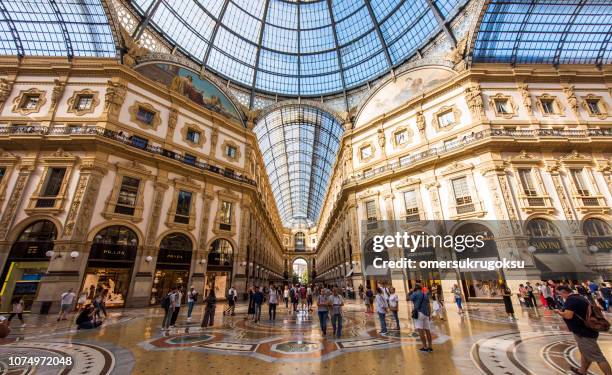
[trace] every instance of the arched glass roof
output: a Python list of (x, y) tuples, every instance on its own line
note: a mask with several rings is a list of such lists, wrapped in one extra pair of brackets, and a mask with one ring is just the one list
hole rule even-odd
[(99, 0), (0, 0), (0, 54), (7, 55), (16, 55), (65, 56), (116, 57), (116, 49), (110, 26), (102, 4)]
[(473, 62), (510, 63), (514, 64), (527, 63), (569, 64), (575, 63), (608, 64), (612, 59), (612, 3), (608, 0), (550, 0), (546, 1), (528, 0), (491, 0), (481, 23), (473, 51)]
[(205, 66), (229, 79), (262, 92), (293, 96), (315, 96), (337, 92), (365, 83), (385, 73), (411, 56), (440, 31), (466, 0), (228, 0), (133, 0), (134, 4), (143, 17), (143, 24), (151, 24), (184, 52)]
[(331, 115), (317, 108), (301, 105), (289, 105), (273, 111), (265, 116), (256, 124), (254, 131), (257, 136), (274, 195), (283, 223), (286, 227), (313, 226), (317, 222), (335, 160), (339, 149), (343, 129), (340, 123)]

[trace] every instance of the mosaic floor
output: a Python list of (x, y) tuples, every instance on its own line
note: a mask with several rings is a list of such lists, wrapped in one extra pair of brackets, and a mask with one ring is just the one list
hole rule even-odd
[[(342, 336), (339, 340), (331, 337), (331, 323), (326, 337), (321, 336), (317, 314), (304, 311), (293, 314), (279, 305), (276, 322), (267, 321), (267, 305), (258, 324), (247, 318), (245, 306), (239, 306), (236, 316), (223, 316), (219, 305), (213, 328), (200, 328), (201, 308), (196, 308), (192, 322), (188, 321), (183, 310), (176, 327), (166, 332), (160, 330), (162, 314), (160, 309), (130, 309), (112, 311), (101, 329), (78, 332), (69, 321), (55, 322), (54, 317), (26, 316), (27, 327), (21, 328), (14, 322), (10, 336), (0, 342), (0, 374), (148, 374), (196, 373), (217, 374), (388, 374), (524, 374), (533, 375), (566, 374), (570, 366), (579, 363), (579, 354), (562, 321), (548, 311), (517, 308), (519, 321), (510, 322), (499, 305), (472, 304), (463, 316), (458, 315), (454, 306), (449, 306), (445, 320), (436, 319), (433, 327), (434, 353), (419, 353), (420, 342), (408, 318), (409, 310), (406, 304), (400, 305), (401, 327), (385, 335), (379, 334), (378, 318), (365, 312), (361, 303), (349, 303), (346, 309)], [(70, 366), (33, 366), (26, 364), (11, 367), (11, 357), (27, 356), (71, 358)], [(606, 334), (599, 339), (605, 354), (612, 359), (612, 335)], [(387, 325), (394, 328), (394, 322), (388, 319)], [(594, 366), (591, 374), (601, 374)]]

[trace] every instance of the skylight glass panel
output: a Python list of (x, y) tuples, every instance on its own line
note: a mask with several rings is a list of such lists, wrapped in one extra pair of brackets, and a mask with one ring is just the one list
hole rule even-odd
[(266, 21), (270, 24), (273, 25), (288, 29), (297, 29), (298, 22), (297, 15), (297, 3), (289, 3), (284, 1), (278, 0), (269, 0), (268, 16)]
[(226, 11), (223, 18), (223, 24), (229, 29), (253, 43), (258, 43), (261, 25), (261, 21), (250, 15), (230, 2), (227, 7)]
[(405, 57), (410, 55), (414, 52), (437, 32), (437, 24), (434, 15), (430, 12), (425, 12), (421, 18), (404, 34), (392, 44), (388, 46), (388, 48), (393, 64), (401, 63)]
[(257, 52), (257, 47), (234, 34), (222, 27), (218, 31), (215, 40), (215, 47), (222, 51), (230, 52), (234, 58), (247, 65), (254, 66)]
[(332, 26), (310, 30), (300, 30), (300, 48), (302, 53), (304, 54), (334, 49), (335, 47), (335, 43)]
[(342, 21), (336, 23), (336, 31), (339, 44), (343, 45), (356, 39), (373, 29), (374, 25), (366, 7), (364, 7)]
[(366, 81), (368, 77), (377, 75), (390, 68), (383, 53), (382, 52), (377, 55), (356, 66), (349, 68), (345, 70), (345, 78), (347, 86), (353, 86)]
[(254, 71), (253, 68), (247, 66), (237, 61), (236, 59), (229, 57), (215, 48), (213, 48), (210, 53), (208, 63), (211, 68), (224, 73), (229, 78), (247, 85), (251, 85)]
[[(201, 61), (204, 57), (205, 51), (208, 46), (207, 40), (210, 40), (214, 24), (209, 17), (192, 3), (183, 3), (184, 6), (190, 6), (194, 8), (193, 12), (183, 7), (176, 9), (167, 8), (164, 4), (160, 4), (153, 16), (152, 20), (161, 30), (167, 30), (168, 37), (180, 45), (184, 50), (195, 58)], [(192, 16), (188, 16), (191, 22), (189, 23), (181, 17), (179, 11), (186, 15), (199, 14), (199, 17), (193, 18)], [(178, 26), (180, 25), (188, 25), (186, 26)]]
[(370, 33), (353, 43), (341, 48), (342, 63), (343, 63), (345, 69), (370, 58), (374, 54), (380, 51), (382, 47), (375, 31), (371, 31)]
[(264, 70), (269, 72), (287, 75), (298, 75), (298, 56), (270, 51), (265, 49), (260, 50), (259, 69)]
[(333, 15), (336, 21), (337, 22), (347, 17), (358, 10), (360, 8), (365, 7), (364, 0), (332, 0)]
[(340, 70), (339, 63), (337, 57), (337, 53), (334, 49), (333, 51), (317, 54), (304, 55), (300, 57), (301, 72), (302, 76), (323, 75), (333, 72), (336, 72)]
[[(424, 15), (424, 13), (431, 13), (429, 6), (424, 2), (412, 2), (408, 1), (403, 3), (403, 5), (380, 26), (381, 31), (388, 44), (395, 40), (403, 34), (417, 25), (419, 21)], [(432, 17), (428, 18), (433, 20), (435, 26), (437, 26), (437, 21)]]
[(298, 52), (298, 32), (295, 30), (289, 30), (270, 25), (266, 25), (264, 31), (262, 45), (267, 48), (281, 52), (296, 53)]
[(441, 15), (445, 18), (449, 16), (456, 8), (460, 3), (462, 1), (458, 0), (436, 0), (435, 3), (436, 5), (440, 11)]
[(251, 15), (258, 19), (262, 19), (264, 12), (264, 7), (265, 3), (264, 1), (242, 0), (232, 0), (232, 2), (245, 11)]
[(308, 3), (304, 2), (300, 3), (300, 28), (301, 30), (325, 27), (331, 24), (328, 7), (327, 5), (327, 1), (320, 1), (318, 2)]
[(371, 6), (376, 18), (379, 22), (392, 12), (401, 2), (401, 0), (371, 0)]

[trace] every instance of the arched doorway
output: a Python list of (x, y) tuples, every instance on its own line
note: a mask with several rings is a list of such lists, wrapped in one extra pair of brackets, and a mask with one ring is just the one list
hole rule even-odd
[(210, 290), (214, 290), (216, 295), (217, 299), (225, 299), (232, 279), (233, 263), (233, 247), (230, 241), (222, 238), (214, 240), (210, 246), (207, 260), (206, 287), (205, 295), (207, 295)]
[(82, 291), (87, 294), (87, 302), (91, 302), (98, 293), (106, 293), (106, 307), (119, 307), (124, 306), (127, 296), (133, 267), (138, 248), (138, 238), (135, 232), (127, 226), (115, 225), (100, 230), (94, 237), (90, 250)]
[(595, 218), (590, 218), (584, 221), (583, 232), (587, 239), (587, 244), (590, 252), (598, 254), (607, 254), (612, 252), (612, 228), (609, 223), (601, 219)]
[(10, 311), (10, 304), (13, 297), (23, 297), (26, 311), (30, 309), (38, 291), (39, 283), (42, 277), (47, 271), (49, 264), (48, 252), (53, 250), (55, 240), (57, 236), (57, 229), (54, 223), (48, 220), (38, 220), (26, 227), (19, 235), (11, 248), (6, 265), (1, 275), (2, 295), (2, 311)]
[(540, 278), (544, 280), (550, 279), (554, 280), (571, 281), (575, 281), (589, 279), (595, 275), (580, 262), (576, 262), (568, 252), (564, 244), (563, 237), (558, 225), (544, 218), (534, 218), (527, 223), (526, 228), (526, 232), (529, 238), (528, 243), (529, 245), (528, 250), (533, 256), (533, 260), (536, 267), (540, 272)]
[[(505, 278), (501, 270), (482, 270), (460, 270), (461, 280), (465, 296), (469, 300), (502, 300), (502, 295), (501, 287), (505, 282)], [(472, 259), (486, 261), (495, 261), (499, 260), (499, 254), (494, 235), (490, 228), (480, 223), (468, 223), (461, 226), (454, 232), (454, 236), (472, 236), (475, 238), (482, 238), (484, 245), (479, 247), (475, 246), (471, 248), (467, 247), (462, 251), (458, 252), (453, 250), (453, 256), (458, 260)]]
[(303, 258), (296, 258), (292, 264), (292, 275), (291, 279), (293, 284), (298, 283), (305, 284), (309, 283), (308, 266), (307, 261)]
[(154, 305), (159, 303), (172, 287), (181, 286), (186, 290), (191, 264), (193, 245), (192, 241), (187, 235), (180, 233), (172, 233), (165, 236), (160, 243), (152, 289), (150, 303)]

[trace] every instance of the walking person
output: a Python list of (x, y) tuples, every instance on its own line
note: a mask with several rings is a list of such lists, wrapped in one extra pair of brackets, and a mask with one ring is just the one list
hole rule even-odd
[(176, 287), (173, 287), (168, 293), (162, 300), (161, 305), (165, 310), (165, 314), (162, 323), (162, 330), (168, 330), (171, 324), (171, 321), (175, 306), (176, 293), (177, 289)]
[(313, 290), (310, 284), (307, 288), (306, 290), (307, 296), (307, 307), (309, 314), (312, 310), (313, 298)]
[(319, 318), (320, 324), (320, 328), (323, 336), (325, 337), (326, 335), (327, 321), (329, 309), (329, 299), (325, 289), (322, 289), (317, 297), (317, 311)]
[(511, 298), (512, 296), (510, 288), (506, 286), (508, 285), (503, 284), (501, 287), (503, 301), (505, 306), (505, 310), (509, 320), (511, 321), (515, 321), (516, 319), (514, 310)]
[(390, 291), (390, 295), (388, 300), (389, 308), (394, 318), (396, 325), (396, 330), (400, 330), (400, 324), (398, 311), (399, 307), (399, 298), (394, 287), (391, 287), (389, 291)]
[(254, 306), (255, 310), (254, 317), (254, 322), (259, 322), (261, 317), (261, 310), (264, 299), (263, 287), (259, 287), (258, 289), (257, 287), (253, 297)]
[(422, 352), (433, 352), (430, 322), (430, 316), (428, 295), (424, 292), (419, 284), (416, 284), (414, 289), (410, 296), (410, 299), (413, 304), (413, 308), (412, 317), (414, 321), (414, 327), (418, 332), (423, 346), (419, 350)]
[(192, 312), (195, 304), (197, 302), (198, 294), (198, 293), (192, 285), (187, 295), (188, 308), (187, 319), (189, 321), (191, 321)]
[(224, 311), (223, 315), (228, 315), (235, 316), (235, 306), (237, 299), (237, 292), (231, 285), (228, 291), (228, 298), (227, 296), (228, 302), (228, 308)]
[(303, 284), (299, 288), (300, 308), (302, 311), (306, 310), (307, 291)]
[(295, 313), (297, 312), (298, 306), (298, 291), (297, 286), (293, 286), (290, 291), (290, 295), (292, 306), (292, 312)]
[(370, 287), (368, 286), (366, 290), (364, 300), (365, 300), (366, 308), (366, 313), (373, 313), (373, 307), (374, 295)]
[(457, 284), (454, 284), (452, 289), (451, 290), (454, 296), (455, 302), (457, 306), (458, 310), (458, 314), (463, 314), (462, 301), (462, 294), (461, 290)]
[(555, 309), (555, 304), (554, 295), (553, 290), (554, 292), (554, 282), (550, 279), (542, 288), (542, 292), (546, 301), (547, 309), (551, 310)]
[(286, 309), (290, 308), (289, 307), (289, 289), (288, 285), (285, 285), (283, 292), (283, 301), (284, 299)]
[(268, 299), (269, 311), (269, 320), (271, 321), (275, 321), (276, 317), (276, 309), (278, 302), (278, 296), (276, 288), (273, 284), (270, 287)]
[(381, 329), (380, 334), (386, 335), (388, 332), (386, 324), (386, 314), (388, 310), (388, 302), (384, 294), (382, 289), (378, 286), (377, 293), (375, 299), (376, 311), (378, 315), (380, 321)]
[(208, 327), (213, 326), (214, 322), (214, 318), (216, 307), (216, 296), (214, 290), (215, 289), (211, 289), (207, 297), (203, 300), (204, 306), (204, 315), (201, 327)]
[(531, 307), (537, 308), (537, 301), (534, 292), (534, 287), (530, 284), (529, 280), (528, 282), (526, 282), (525, 288), (527, 292), (527, 298), (530, 302), (531, 303)]
[[(558, 286), (556, 290), (564, 301), (564, 307), (562, 310), (556, 309), (554, 311), (563, 318), (567, 326), (568, 330), (572, 332), (581, 356), (581, 368), (569, 367), (574, 374), (583, 375), (588, 374), (588, 370), (593, 362), (597, 363), (604, 375), (612, 375), (612, 370), (608, 362), (602, 352), (597, 342), (599, 335), (598, 331), (587, 326), (586, 322), (588, 318), (589, 309), (595, 309), (584, 297), (582, 297), (567, 286)], [(602, 314), (600, 319), (605, 319)], [(595, 312), (591, 310), (591, 315)]]
[(66, 320), (66, 314), (71, 310), (73, 301), (76, 296), (76, 295), (73, 290), (74, 289), (69, 289), (69, 290), (61, 294), (60, 301), (60, 310), (59, 315), (57, 319), (57, 321), (64, 320)]
[(252, 314), (254, 319), (255, 312), (254, 301), (253, 297), (255, 292), (254, 291), (255, 286), (253, 286), (249, 288), (248, 293), (248, 302), (247, 317), (246, 315), (245, 319), (250, 319)]
[(14, 296), (11, 301), (12, 309), (10, 314), (8, 318), (8, 324), (10, 324), (10, 322), (16, 315), (18, 318), (21, 322), (21, 327), (25, 327), (26, 325), (23, 318), (24, 303), (23, 298), (19, 296)]
[(342, 306), (344, 306), (344, 301), (343, 297), (339, 294), (337, 288), (333, 288), (332, 293), (330, 297), (331, 313), (331, 318), (334, 336), (339, 339), (342, 333)]
[(182, 300), (183, 296), (182, 290), (182, 286), (179, 286), (175, 294), (175, 301), (174, 308), (171, 319), (170, 328), (174, 328), (175, 325), (179, 314)]
[(437, 316), (440, 320), (444, 321), (445, 319), (443, 315), (444, 311), (444, 308), (441, 297), (441, 287), (434, 283), (431, 288), (432, 306), (432, 311), (431, 316), (433, 317)]

